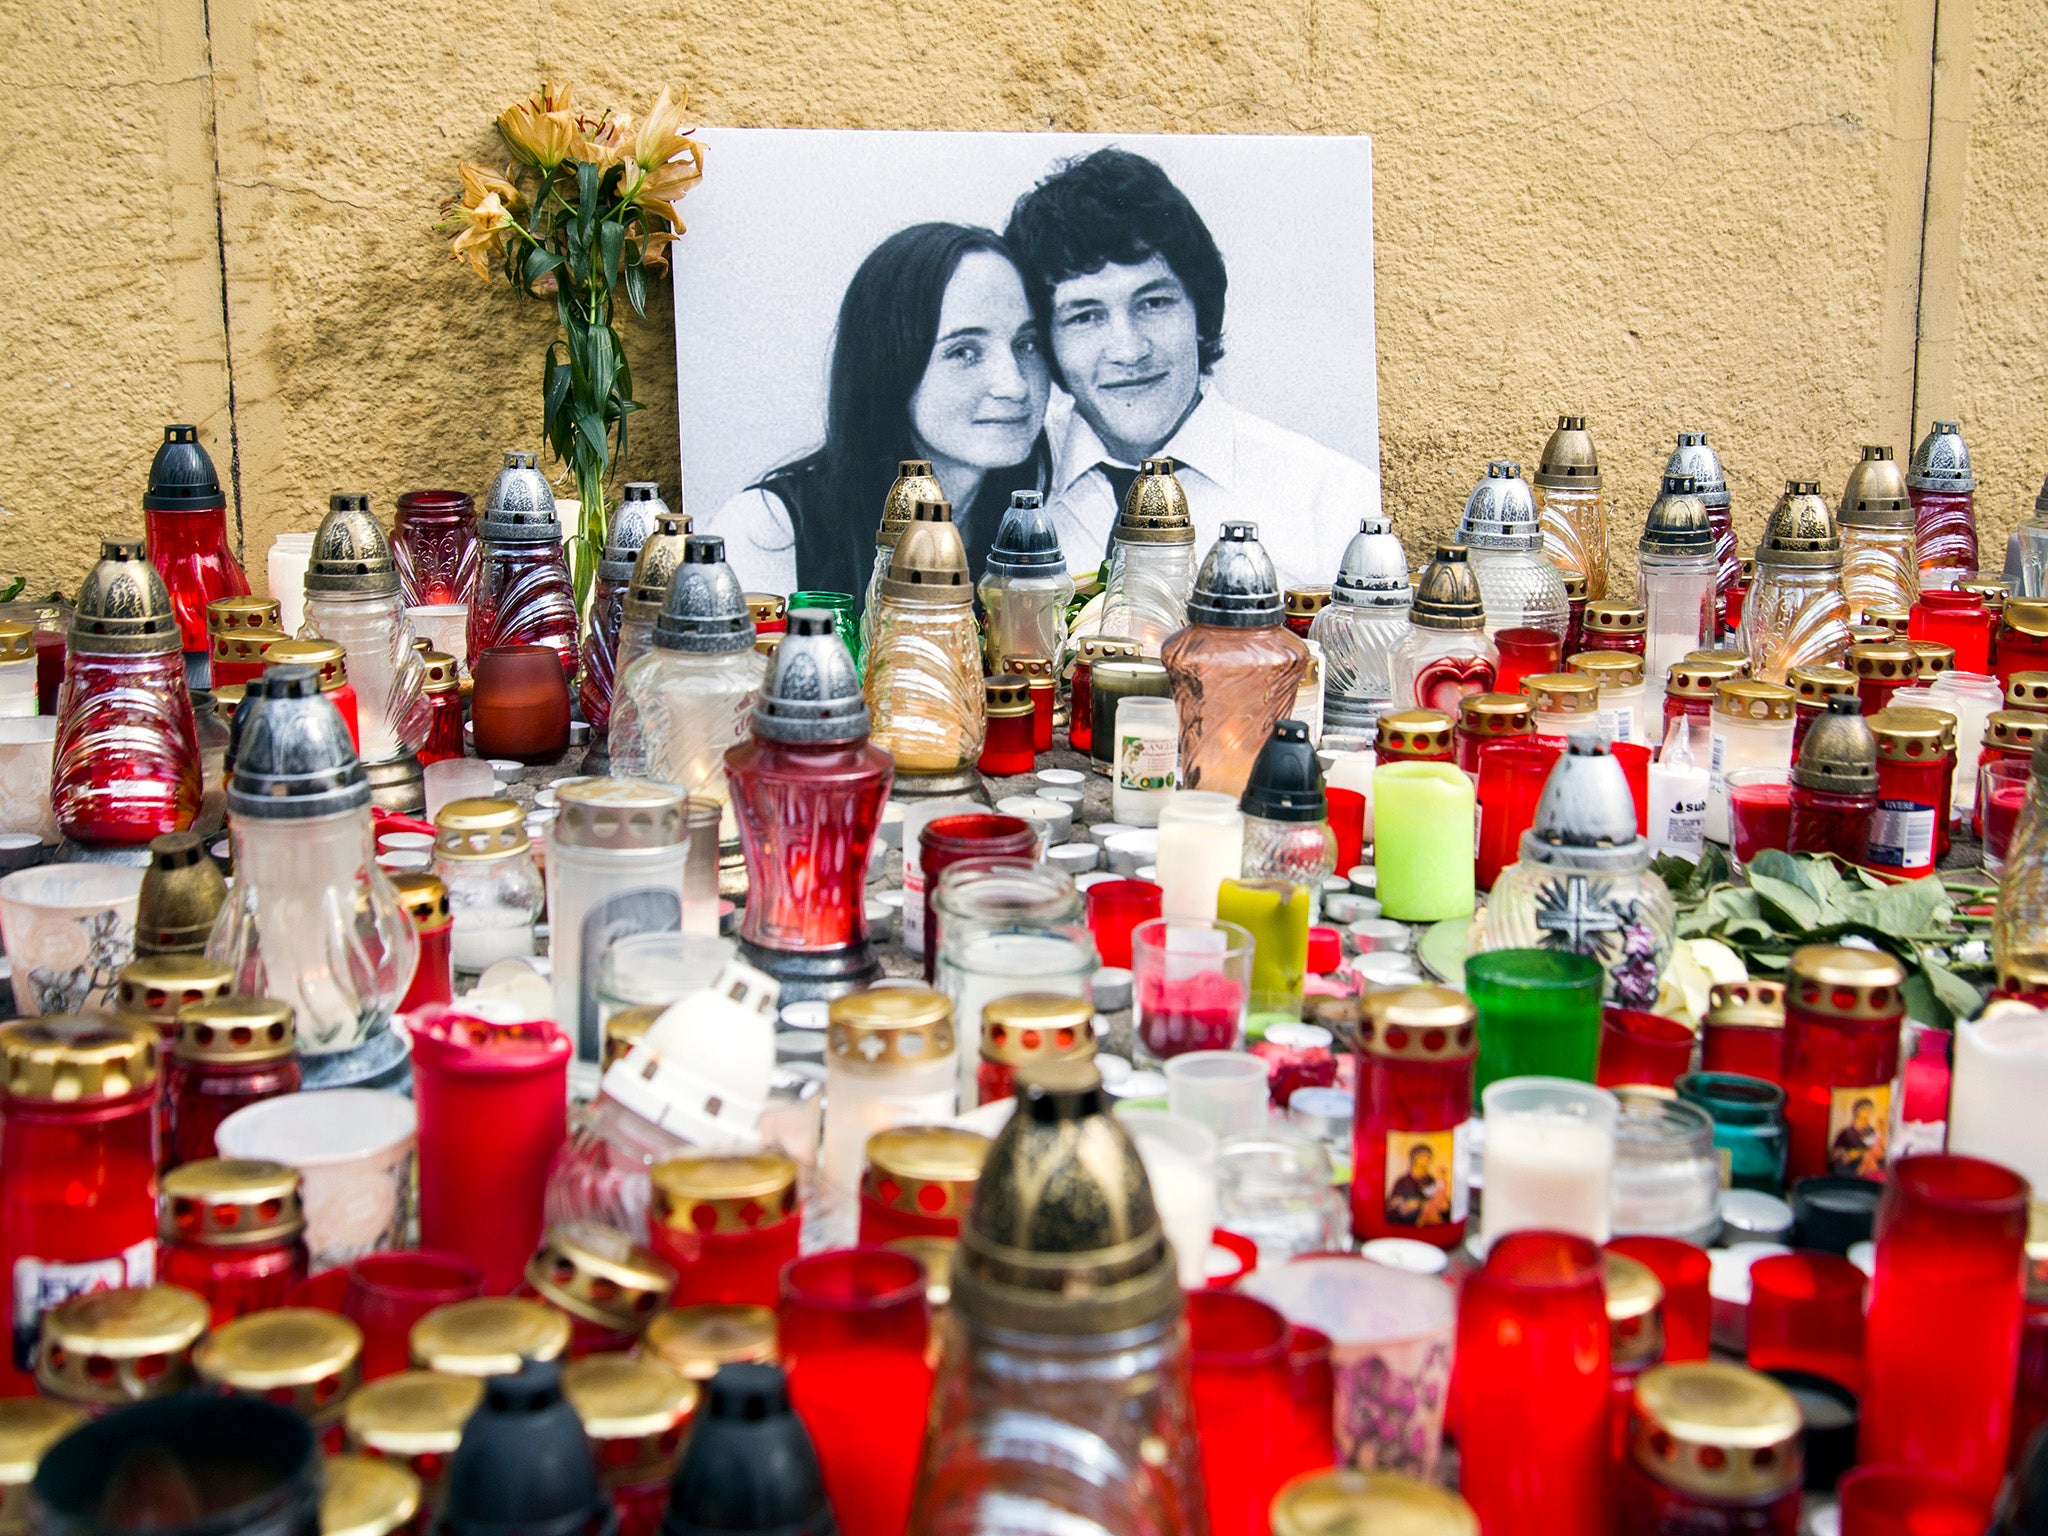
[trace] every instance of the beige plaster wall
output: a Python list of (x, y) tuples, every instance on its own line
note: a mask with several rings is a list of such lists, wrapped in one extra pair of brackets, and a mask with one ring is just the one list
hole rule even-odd
[[(1534, 460), (1558, 410), (1587, 414), (1631, 525), (1678, 429), (1706, 427), (1727, 461), (1745, 546), (1788, 474), (1838, 487), (1865, 440), (1909, 448), (1915, 416), (1960, 411), (1985, 476), (1990, 545), (2017, 514), (2016, 488), (2048, 467), (2044, 201), (2029, 190), (2048, 147), (2040, 37), (2019, 0), (1945, 1), (1933, 176), (1927, 154), (1936, 53), (1934, 0), (1480, 0), (1249, 0), (1241, 5), (927, 0), (521, 0), (502, 8), (428, 0), (210, 0), (82, 0), (64, 9), (0, 0), (28, 34), (11, 67), (28, 88), (0, 95), (15, 207), (32, 206), (31, 233), (0, 253), (0, 314), (17, 366), (0, 379), (0, 495), (11, 562), (43, 585), (73, 586), (106, 527), (134, 528), (147, 455), (168, 415), (197, 416), (226, 471), (223, 268), (242, 522), (254, 566), (277, 530), (313, 526), (331, 488), (367, 487), (385, 509), (399, 490), (432, 482), (482, 489), (501, 447), (537, 441), (539, 361), (551, 320), (451, 263), (430, 229), (458, 158), (494, 155), (491, 117), (543, 74), (574, 78), (587, 97), (639, 104), (663, 84), (689, 85), (704, 120), (728, 124), (1375, 134), (1382, 462), (1390, 505), (1415, 551), (1446, 532), (1489, 455)], [(676, 417), (666, 290), (626, 333), (642, 400), (628, 472), (674, 482)], [(107, 132), (47, 133), (77, 115)], [(1915, 333), (1946, 313), (1948, 341)]]

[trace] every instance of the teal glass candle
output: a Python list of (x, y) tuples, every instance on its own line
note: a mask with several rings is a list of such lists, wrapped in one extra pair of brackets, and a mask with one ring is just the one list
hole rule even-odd
[(1591, 958), (1572, 952), (1528, 948), (1494, 950), (1467, 958), (1464, 984), (1477, 1010), (1479, 1035), (1475, 1094), (1499, 1079), (1526, 1076), (1555, 1077), (1593, 1083), (1601, 1028), (1602, 967)]
[(1763, 1079), (1731, 1073), (1699, 1072), (1679, 1076), (1675, 1085), (1678, 1096), (1705, 1111), (1713, 1121), (1713, 1142), (1720, 1160), (1723, 1187), (1781, 1194), (1785, 1187), (1788, 1142), (1784, 1089)]

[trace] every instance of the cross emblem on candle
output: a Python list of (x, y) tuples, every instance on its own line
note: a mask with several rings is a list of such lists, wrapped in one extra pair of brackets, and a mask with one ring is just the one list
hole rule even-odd
[(1547, 881), (1538, 893), (1535, 917), (1538, 930), (1562, 935), (1568, 948), (1579, 953), (1589, 953), (1589, 941), (1599, 935), (1620, 932), (1624, 926), (1623, 917), (1609, 904), (1605, 882), (1596, 891), (1584, 876), (1572, 875), (1560, 881)]

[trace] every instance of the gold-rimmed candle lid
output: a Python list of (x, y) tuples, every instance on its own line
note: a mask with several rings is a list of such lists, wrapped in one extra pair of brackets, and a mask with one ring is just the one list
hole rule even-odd
[(1290, 619), (1311, 619), (1331, 602), (1332, 590), (1329, 586), (1284, 589), (1283, 594), (1284, 609)]
[(153, 1026), (100, 1014), (50, 1015), (0, 1026), (0, 1078), (8, 1097), (46, 1102), (78, 1103), (123, 1098), (153, 1085), (157, 1080), (159, 1035)]
[(160, 1234), (163, 1239), (213, 1247), (242, 1247), (288, 1240), (304, 1230), (300, 1171), (279, 1163), (248, 1159), (211, 1158), (183, 1164), (164, 1174), (160, 1188)]
[(1375, 745), (1376, 752), (1391, 758), (1412, 759), (1443, 758), (1452, 752), (1454, 724), (1450, 716), (1440, 710), (1417, 708), (1384, 713), (1378, 718)]
[[(1671, 664), (1667, 673), (1666, 692), (1677, 696), (1713, 700), (1715, 687), (1721, 680), (1740, 675), (1733, 663), (1720, 660), (1702, 660), (1687, 658)], [(1849, 686), (1854, 687), (1854, 677), (1848, 677)]]
[[(662, 1449), (672, 1456), (679, 1436), (673, 1435), (693, 1413), (699, 1400), (700, 1387), (657, 1357), (600, 1352), (569, 1362), (562, 1371), (562, 1389), (581, 1421), (587, 1436), (594, 1441), (656, 1441), (647, 1451), (657, 1457)], [(601, 1458), (610, 1471), (610, 1458)]]
[(1816, 664), (1792, 668), (1787, 674), (1786, 685), (1794, 690), (1796, 703), (1825, 710), (1829, 697), (1855, 695), (1858, 690), (1858, 674), (1845, 667), (1829, 664)]
[(1282, 1487), (1271, 1506), (1271, 1536), (1481, 1536), (1477, 1515), (1462, 1498), (1428, 1481), (1398, 1473), (1336, 1469), (1302, 1474)]
[(344, 1428), (349, 1444), (384, 1457), (446, 1457), (458, 1447), (463, 1426), (482, 1401), (484, 1386), (481, 1376), (414, 1369), (396, 1373), (363, 1385), (349, 1398), (344, 1411)]
[(2030, 597), (2008, 596), (2000, 612), (2000, 627), (2002, 631), (2023, 634), (2033, 638), (2048, 638), (2048, 597)]
[(1656, 1481), (1724, 1507), (1754, 1507), (1800, 1486), (1803, 1479), (1802, 1438), (1804, 1423), (1798, 1402), (1782, 1384), (1756, 1371), (1728, 1363), (1703, 1361), (1653, 1366), (1637, 1380), (1630, 1432), (1630, 1457)]
[(1624, 688), (1640, 685), (1644, 680), (1644, 660), (1631, 652), (1619, 651), (1579, 652), (1565, 660), (1568, 672), (1591, 677), (1603, 688)]
[(989, 1137), (957, 1126), (914, 1125), (881, 1130), (869, 1138), (865, 1149), (866, 1165), (862, 1179), (862, 1194), (892, 1211), (936, 1219), (958, 1219), (967, 1210), (991, 1144)]
[(1504, 737), (1525, 735), (1533, 733), (1533, 704), (1528, 696), (1518, 693), (1488, 692), (1464, 696), (1459, 705), (1459, 727), (1471, 735), (1482, 737)]
[(987, 715), (992, 718), (1021, 718), (1036, 713), (1027, 679), (1019, 674), (989, 675), (984, 678), (985, 706)]
[(192, 1003), (179, 1010), (173, 1056), (180, 1060), (218, 1064), (244, 1064), (290, 1057), (296, 1047), (295, 1014), (290, 1004), (272, 997), (229, 996)]
[(423, 690), (428, 693), (460, 691), (460, 666), (454, 657), (429, 647), (421, 652), (423, 671)]
[(1942, 711), (1894, 703), (1868, 718), (1880, 760), (1912, 763), (1938, 761), (1950, 742), (1954, 728), (1953, 718)]
[(793, 1160), (777, 1151), (733, 1154), (688, 1154), (659, 1161), (651, 1171), (651, 1219), (663, 1225), (697, 1233), (738, 1233), (758, 1230), (793, 1218), (797, 1213), (797, 1168)]
[(2009, 709), (2048, 713), (2048, 671), (2015, 671), (2008, 676), (2004, 690), (2004, 706)]
[(666, 1005), (640, 1005), (619, 1010), (604, 1020), (603, 1066), (607, 1069), (616, 1061), (624, 1058), (639, 1043), (667, 1009)]
[(1660, 1359), (1663, 1349), (1661, 1314), (1665, 1288), (1654, 1272), (1642, 1262), (1610, 1250), (1602, 1254), (1605, 1304), (1609, 1327), (1611, 1359), (1618, 1365), (1639, 1364)]
[(777, 1317), (772, 1308), (743, 1304), (700, 1304), (663, 1311), (651, 1322), (641, 1339), (641, 1349), (659, 1358), (686, 1377), (699, 1382), (708, 1380), (726, 1363), (774, 1363), (778, 1357)]
[(577, 1318), (618, 1333), (638, 1333), (665, 1304), (678, 1279), (673, 1266), (615, 1229), (588, 1222), (563, 1222), (549, 1228), (525, 1270), (526, 1281), (544, 1299)]
[(287, 1404), (316, 1425), (335, 1418), (359, 1378), (363, 1334), (358, 1324), (338, 1314), (309, 1307), (279, 1307), (253, 1312), (221, 1325), (195, 1348), (193, 1362), (199, 1377), (209, 1384)]
[(296, 663), (314, 666), (319, 676), (319, 686), (322, 693), (337, 691), (348, 683), (344, 648), (336, 641), (315, 638), (311, 639), (282, 639), (274, 642), (262, 652), (265, 663)]
[(89, 1291), (58, 1304), (43, 1315), (35, 1372), (37, 1384), (45, 1394), (70, 1402), (106, 1406), (167, 1396), (184, 1388), (192, 1379), (191, 1352), (207, 1330), (211, 1314), (205, 1299), (182, 1287), (160, 1284)]
[(1582, 628), (1584, 634), (1630, 635), (1647, 633), (1647, 609), (1642, 605), (1630, 600), (1615, 598), (1603, 598), (1588, 602), (1584, 614)]
[(2023, 754), (2030, 754), (2034, 745), (2048, 730), (2048, 714), (2025, 710), (2009, 710), (1994, 711), (1987, 719), (1983, 745)]
[(748, 592), (742, 595), (752, 621), (757, 627), (783, 619), (787, 608), (787, 601), (783, 596), (767, 593)]
[(418, 1512), (423, 1496), (422, 1482), (408, 1467), (373, 1456), (346, 1454), (327, 1458), (319, 1509), (320, 1536), (386, 1536), (408, 1525)]
[(1538, 713), (1593, 715), (1598, 710), (1599, 682), (1592, 677), (1575, 672), (1527, 674), (1520, 681), (1520, 687)]
[(1852, 644), (1849, 648), (1846, 660), (1847, 669), (1863, 680), (1908, 682), (1918, 677), (1922, 660), (1909, 642), (1889, 641)]
[(1357, 1026), (1358, 1050), (1384, 1059), (1447, 1062), (1471, 1059), (1477, 1052), (1476, 1010), (1468, 995), (1441, 985), (1417, 985), (1380, 989), (1367, 995), (1363, 1016)]
[(431, 932), (452, 924), (452, 912), (446, 885), (439, 876), (424, 871), (410, 871), (392, 875), (392, 882), (400, 904), (420, 932)]
[(432, 1371), (479, 1377), (513, 1374), (528, 1360), (555, 1360), (567, 1350), (572, 1329), (568, 1315), (539, 1301), (510, 1297), (480, 1297), (446, 1303), (428, 1312), (413, 1325), (408, 1344), (415, 1364)]
[(1740, 649), (1723, 647), (1697, 649), (1688, 653), (1684, 659), (1688, 661), (1709, 661), (1725, 663), (1734, 669), (1735, 675), (1746, 678), (1751, 674), (1751, 660), (1746, 651)]
[(995, 999), (984, 1005), (980, 1049), (983, 1059), (1002, 1063), (1014, 1068), (1051, 1060), (1091, 1058), (1098, 1045), (1093, 1028), (1093, 1006), (1087, 999), (1056, 993), (1014, 993)]
[(1910, 643), (1920, 659), (1919, 677), (1924, 680), (1955, 669), (1956, 654), (1954, 647), (1938, 642), (1914, 640)]
[(1794, 718), (1797, 695), (1790, 687), (1743, 677), (1723, 680), (1715, 686), (1715, 712), (1722, 716), (1758, 722), (1789, 721)]
[(524, 827), (526, 812), (510, 799), (474, 798), (449, 801), (434, 816), (435, 835), (434, 856), (454, 861), (488, 861), (512, 858), (530, 851), (530, 841)]
[(934, 989), (918, 986), (891, 987), (856, 992), (833, 1000), (828, 1006), (827, 1054), (833, 1060), (870, 1071), (891, 1070), (920, 1067), (954, 1052), (955, 1044), (951, 999)]
[(1708, 1007), (1703, 1021), (1708, 1025), (1783, 1028), (1785, 983), (1768, 979), (1752, 978), (1740, 982), (1716, 983), (1710, 987)]
[(1811, 1013), (1849, 1020), (1895, 1019), (1903, 1010), (1905, 971), (1898, 959), (1889, 953), (1837, 945), (1806, 945), (1794, 950), (1788, 963), (1787, 1007), (1795, 1005)]
[(151, 1023), (162, 1038), (173, 1038), (179, 1011), (187, 1005), (228, 995), (234, 988), (235, 972), (225, 961), (202, 955), (179, 953), (139, 957), (126, 963), (117, 974), (113, 1011), (123, 1018)]

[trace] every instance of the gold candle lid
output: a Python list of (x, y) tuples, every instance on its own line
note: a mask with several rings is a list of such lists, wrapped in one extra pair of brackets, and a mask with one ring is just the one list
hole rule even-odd
[(196, 1347), (192, 1362), (203, 1381), (235, 1391), (283, 1401), (317, 1425), (333, 1417), (358, 1380), (364, 1334), (354, 1322), (335, 1313), (304, 1307), (283, 1307), (254, 1312), (224, 1324)]
[(1100, 661), (1117, 659), (1134, 660), (1140, 657), (1140, 643), (1126, 638), (1091, 635), (1081, 638), (1077, 643), (1077, 654), (1079, 659), (1093, 664)]
[(917, 1259), (926, 1269), (926, 1304), (935, 1310), (942, 1310), (950, 1304), (952, 1267), (958, 1247), (958, 1239), (933, 1235), (920, 1235), (891, 1240), (881, 1246)]
[(210, 636), (211, 659), (216, 663), (253, 664), (266, 662), (266, 655), (271, 646), (284, 642), (289, 638), (280, 628), (269, 627), (228, 631), (213, 631)]
[(543, 1298), (577, 1318), (620, 1333), (637, 1333), (665, 1304), (678, 1279), (674, 1267), (614, 1229), (589, 1222), (566, 1222), (550, 1227), (525, 1270), (526, 1281)]
[(1912, 706), (1893, 704), (1868, 718), (1881, 761), (1922, 762), (1939, 760), (1946, 748), (1954, 727), (1953, 719), (1942, 711)]
[(742, 1154), (693, 1154), (665, 1159), (651, 1169), (651, 1220), (672, 1228), (703, 1233), (746, 1233), (793, 1218), (797, 1209), (797, 1168), (793, 1160), (776, 1151)]
[(2034, 744), (2048, 728), (2048, 714), (2025, 710), (2008, 709), (1994, 712), (1988, 716), (1983, 745), (2029, 754)]
[(2001, 575), (1980, 571), (1966, 574), (1957, 580), (1954, 590), (1976, 594), (1982, 601), (1984, 606), (1996, 616), (2008, 600), (2010, 588)]
[(1853, 643), (1863, 643), (1887, 641), (1893, 638), (1891, 630), (1883, 624), (1849, 624), (1848, 631)]
[(608, 1068), (616, 1061), (624, 1057), (643, 1040), (651, 1027), (667, 1010), (666, 1005), (642, 1005), (619, 1010), (604, 1021), (604, 1067)]
[(935, 476), (932, 462), (921, 459), (899, 460), (898, 473), (887, 494), (876, 536), (877, 548), (894, 548), (899, 541), (904, 528), (911, 520), (915, 506), (920, 502), (942, 500), (944, 493)]
[[(1716, 684), (1724, 679), (1740, 675), (1732, 663), (1725, 661), (1696, 660), (1688, 658), (1671, 664), (1668, 670), (1666, 690), (1668, 694), (1691, 698), (1713, 699)], [(1854, 680), (1849, 678), (1852, 688)]]
[(166, 1241), (180, 1241), (211, 1247), (242, 1247), (288, 1240), (304, 1230), (300, 1172), (285, 1165), (268, 1161), (213, 1158), (191, 1162), (170, 1170), (161, 1180), (160, 1234)]
[(1375, 746), (1376, 752), (1389, 758), (1408, 759), (1443, 758), (1452, 752), (1453, 723), (1450, 716), (1438, 710), (1417, 708), (1392, 712), (1379, 716)]
[(1603, 598), (1588, 603), (1585, 609), (1582, 628), (1584, 633), (1627, 635), (1645, 633), (1647, 628), (1647, 609), (1639, 604), (1625, 599)]
[(0, 1491), (23, 1487), (31, 1481), (43, 1455), (61, 1438), (88, 1421), (88, 1415), (82, 1407), (43, 1398), (26, 1397), (0, 1399)]
[(1344, 1470), (1315, 1471), (1297, 1477), (1282, 1487), (1271, 1506), (1271, 1536), (1481, 1536), (1477, 1515), (1463, 1499), (1427, 1481), (1396, 1473)]
[(1861, 459), (1851, 470), (1837, 509), (1838, 522), (1845, 527), (1912, 527), (1913, 515), (1905, 478), (1890, 446), (1863, 445)]
[(1174, 460), (1168, 458), (1145, 459), (1129, 487), (1112, 532), (1112, 543), (1192, 544), (1196, 541), (1186, 493), (1176, 477)]
[(231, 723), (234, 715), (246, 695), (246, 684), (220, 684), (216, 683), (211, 690), (215, 716), (224, 723)]
[(991, 718), (1016, 718), (1032, 716), (1035, 712), (1028, 683), (1024, 677), (1016, 675), (988, 675), (984, 679), (986, 713)]
[(1721, 1026), (1783, 1028), (1785, 983), (1770, 980), (1750, 979), (1741, 982), (1717, 983), (1710, 988), (1708, 1008), (1704, 1017), (1705, 1024)]
[(1385, 988), (1368, 994), (1356, 1032), (1358, 1050), (1382, 1059), (1430, 1062), (1453, 1062), (1471, 1059), (1477, 1050), (1476, 1009), (1467, 994), (1435, 984)]
[(349, 1445), (392, 1456), (448, 1455), (457, 1448), (464, 1425), (481, 1402), (485, 1386), (481, 1377), (410, 1369), (363, 1385), (349, 1398), (343, 1415)]
[(923, 986), (874, 988), (833, 999), (828, 1008), (827, 1051), (830, 1061), (866, 1071), (884, 1071), (920, 1067), (953, 1054), (955, 1043), (951, 1001), (944, 994)]
[(2048, 712), (2048, 671), (2026, 671), (2010, 673), (2005, 686), (2004, 702), (2007, 708)]
[(1910, 613), (1906, 608), (1889, 608), (1873, 606), (1863, 609), (1863, 621), (1866, 625), (1886, 628), (1894, 636), (1903, 638), (1909, 633)]
[(1587, 601), (1589, 593), (1589, 582), (1585, 573), (1572, 569), (1560, 569), (1567, 596), (1568, 603), (1583, 605)]
[(1803, 1416), (1793, 1395), (1772, 1378), (1738, 1365), (1704, 1361), (1651, 1367), (1638, 1378), (1631, 1421), (1630, 1454), (1636, 1465), (1658, 1482), (1711, 1500), (1747, 1504), (1767, 1499), (1801, 1486)]
[(387, 1536), (410, 1522), (419, 1509), (423, 1491), (420, 1479), (404, 1466), (374, 1457), (347, 1454), (329, 1458), (325, 1465), (325, 1481), (319, 1506), (320, 1536)]
[(1909, 642), (1920, 658), (1920, 676), (1923, 680), (1941, 673), (1954, 670), (1956, 653), (1952, 646), (1936, 642), (1914, 640)]
[(640, 1346), (691, 1380), (708, 1381), (722, 1365), (737, 1363), (772, 1363), (778, 1358), (776, 1313), (769, 1307), (742, 1304), (703, 1304), (663, 1311), (648, 1325)]
[(1464, 545), (1438, 545), (1433, 558), (1416, 586), (1409, 620), (1416, 628), (1460, 632), (1484, 631), (1484, 606), (1477, 581), (1469, 562), (1469, 552)]
[(1864, 680), (1908, 682), (1920, 675), (1921, 659), (1910, 643), (1888, 641), (1859, 643), (1851, 646), (1847, 653), (1847, 668)]
[(1025, 678), (1030, 688), (1035, 689), (1054, 686), (1055, 678), (1053, 663), (1047, 657), (1028, 655), (1013, 655), (1002, 658), (999, 669), (1000, 675), (1013, 675)]
[(892, 601), (926, 607), (970, 606), (974, 595), (963, 541), (952, 519), (952, 504), (943, 500), (919, 501), (892, 554), (879, 589), (880, 595)]
[(437, 1372), (482, 1377), (515, 1373), (526, 1360), (554, 1360), (566, 1352), (572, 1331), (568, 1315), (538, 1301), (509, 1297), (479, 1297), (444, 1304), (423, 1315), (410, 1331), (409, 1346), (415, 1364)]
[(1506, 737), (1526, 735), (1533, 733), (1532, 703), (1527, 695), (1493, 692), (1465, 696), (1461, 701), (1458, 726), (1470, 735), (1484, 737)]
[(696, 1410), (701, 1388), (659, 1358), (600, 1352), (568, 1363), (562, 1370), (562, 1390), (582, 1422), (586, 1435), (594, 1441), (616, 1441), (666, 1437)]
[(1641, 685), (1644, 680), (1644, 660), (1632, 653), (1619, 651), (1580, 652), (1566, 659), (1566, 666), (1569, 672), (1592, 677), (1603, 688), (1623, 688)]
[(968, 1207), (992, 1141), (986, 1136), (959, 1127), (927, 1125), (897, 1127), (876, 1133), (868, 1139), (861, 1193), (889, 1210), (917, 1216), (959, 1219)]
[(1329, 586), (1286, 589), (1283, 594), (1284, 610), (1289, 618), (1312, 618), (1330, 603), (1333, 589)]
[(287, 662), (310, 665), (318, 671), (321, 692), (337, 691), (348, 683), (344, 649), (339, 643), (324, 639), (286, 639), (273, 642), (263, 653), (264, 662)]
[(439, 876), (427, 872), (411, 871), (390, 877), (400, 903), (419, 932), (432, 932), (453, 922), (447, 888)]
[(1704, 648), (1688, 652), (1684, 660), (1689, 661), (1722, 662), (1733, 668), (1736, 675), (1747, 678), (1751, 673), (1751, 661), (1746, 651), (1736, 648)]
[(686, 514), (665, 510), (655, 514), (654, 527), (635, 558), (623, 610), (624, 614), (651, 624), (659, 615), (693, 526), (691, 518)]
[(435, 833), (434, 856), (453, 861), (492, 861), (512, 858), (530, 852), (530, 841), (524, 827), (525, 812), (512, 800), (469, 798), (445, 803), (434, 818)]
[(1855, 695), (1858, 690), (1858, 675), (1845, 667), (1828, 664), (1799, 666), (1788, 671), (1787, 683), (1794, 691), (1797, 703), (1824, 710), (1830, 697)]
[(275, 598), (244, 595), (216, 598), (206, 605), (207, 628), (210, 634), (217, 635), (239, 631), (264, 630), (281, 630), (281, 605)]
[(1648, 1266), (1635, 1259), (1609, 1251), (1603, 1253), (1605, 1304), (1609, 1328), (1611, 1360), (1618, 1366), (1658, 1361), (1663, 1351), (1661, 1308), (1665, 1296), (1662, 1283)]
[(1574, 673), (1527, 674), (1520, 680), (1520, 687), (1538, 713), (1594, 714), (1598, 707), (1599, 684), (1594, 678)]
[(172, 1053), (179, 1060), (224, 1064), (240, 1064), (286, 1058), (295, 1050), (295, 1020), (292, 1005), (271, 997), (230, 996), (188, 1004), (178, 1014), (178, 1035)]
[(1825, 568), (1839, 571), (1843, 562), (1842, 540), (1831, 510), (1820, 496), (1817, 480), (1787, 480), (1785, 492), (1769, 516), (1757, 553), (1758, 563), (1791, 568)]
[(749, 592), (742, 595), (751, 620), (757, 627), (783, 618), (787, 607), (786, 598), (775, 594)]
[(1715, 712), (1726, 717), (1756, 721), (1791, 721), (1795, 714), (1796, 694), (1790, 687), (1746, 678), (1724, 679), (1715, 686)]
[(44, 1314), (35, 1377), (43, 1393), (71, 1402), (107, 1405), (164, 1397), (182, 1389), (191, 1379), (191, 1349), (206, 1333), (210, 1318), (208, 1303), (193, 1292), (169, 1284), (97, 1290), (72, 1297)]
[(123, 1098), (153, 1086), (157, 1078), (158, 1036), (155, 1027), (93, 1013), (23, 1019), (0, 1028), (0, 1063), (6, 1096), (18, 1099), (75, 1104)]
[(1901, 989), (1906, 978), (1902, 964), (1889, 953), (1832, 945), (1806, 945), (1794, 950), (1788, 963), (1788, 1006), (1795, 1004), (1810, 1013), (1847, 1020), (1895, 1020), (1905, 1007)]
[(1092, 1027), (1093, 1009), (1091, 1001), (1063, 994), (1017, 993), (991, 1000), (983, 1008), (980, 1053), (983, 1059), (1016, 1068), (1053, 1060), (1093, 1058), (1098, 1044)]
[(1598, 491), (1602, 484), (1595, 445), (1586, 427), (1585, 416), (1577, 414), (1560, 414), (1542, 452), (1539, 467), (1533, 479), (1535, 485), (1548, 489), (1575, 488)]
[(458, 691), (460, 686), (460, 669), (454, 657), (429, 647), (420, 653), (424, 671), (423, 690), (428, 693)]
[(2000, 617), (2000, 629), (2036, 638), (2048, 638), (2048, 597), (2013, 597), (2008, 598), (2003, 606)]
[(32, 625), (17, 621), (0, 621), (0, 662), (13, 662), (31, 659), (34, 653), (34, 629)]
[(235, 972), (226, 962), (205, 955), (167, 954), (135, 958), (121, 968), (116, 981), (114, 1012), (123, 1019), (153, 1024), (161, 1037), (173, 1036), (179, 1011), (187, 1005), (227, 995), (234, 989)]

